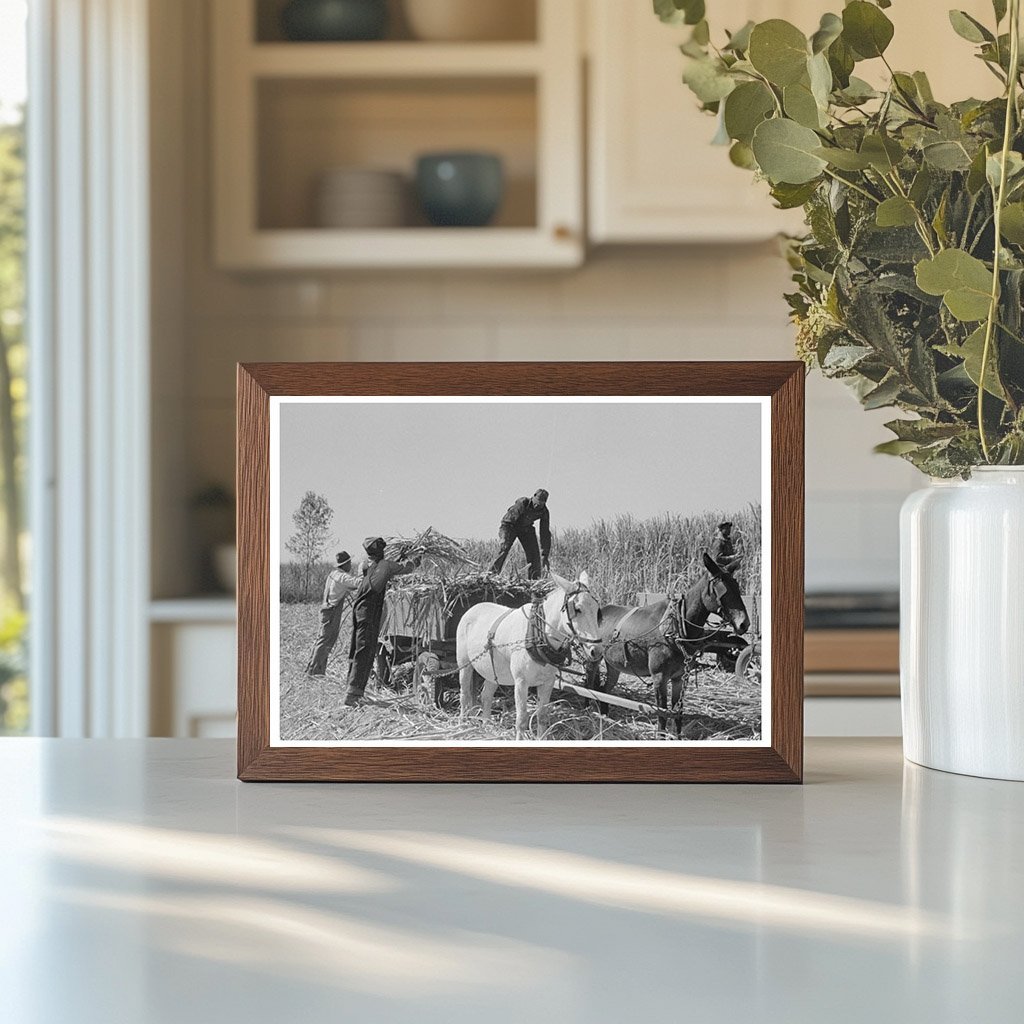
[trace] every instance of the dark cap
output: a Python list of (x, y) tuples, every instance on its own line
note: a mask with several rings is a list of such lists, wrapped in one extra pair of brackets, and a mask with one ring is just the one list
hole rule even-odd
[(541, 488), (534, 493), (533, 498), (543, 502), (547, 501), (549, 497), (549, 492), (545, 489)]
[(366, 538), (363, 543), (364, 550), (371, 556), (383, 556), (386, 546), (384, 539), (378, 536), (374, 537), (372, 536)]
[(351, 563), (351, 557), (347, 551), (341, 551), (336, 554), (336, 564), (338, 567)]
[(719, 530), (730, 529), (732, 528), (733, 524), (732, 522), (724, 522), (719, 524), (718, 528)]

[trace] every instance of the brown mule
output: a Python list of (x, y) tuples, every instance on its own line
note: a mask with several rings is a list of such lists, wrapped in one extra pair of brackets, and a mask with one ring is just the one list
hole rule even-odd
[[(688, 589), (679, 603), (678, 616), (679, 642), (670, 642), (664, 635), (662, 623), (669, 608), (669, 600), (664, 600), (642, 607), (608, 605), (601, 607), (598, 622), (599, 637), (603, 641), (606, 676), (603, 692), (611, 692), (622, 672), (652, 680), (657, 707), (678, 711), (681, 707), (685, 673), (707, 632), (704, 627), (710, 614), (720, 614), (737, 634), (744, 634), (751, 624), (737, 582), (732, 574), (723, 570), (705, 553), (704, 564), (708, 572)], [(599, 690), (599, 664), (588, 668), (588, 687)], [(670, 716), (658, 714), (659, 735), (668, 735)], [(677, 738), (681, 733), (681, 718), (674, 716)], [(671, 704), (668, 703), (668, 690), (671, 682)]]

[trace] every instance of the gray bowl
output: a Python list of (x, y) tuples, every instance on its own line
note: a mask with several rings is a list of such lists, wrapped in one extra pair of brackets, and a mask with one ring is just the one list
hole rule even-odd
[(426, 154), (417, 159), (416, 190), (422, 207), (430, 223), (436, 226), (469, 227), (481, 227), (491, 222), (500, 207), (505, 191), (503, 163), (500, 157), (494, 154), (478, 152), (447, 152)]
[(387, 0), (290, 0), (281, 13), (281, 23), (285, 38), (294, 41), (367, 41), (381, 39), (386, 31), (388, 20)]

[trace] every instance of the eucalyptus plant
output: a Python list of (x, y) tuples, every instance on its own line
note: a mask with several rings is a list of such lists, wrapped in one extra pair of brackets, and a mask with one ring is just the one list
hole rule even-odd
[[(958, 10), (948, 12), (952, 29), (968, 43), (998, 83), (998, 96), (944, 104), (936, 100), (924, 72), (894, 70), (885, 56), (895, 30), (885, 12), (891, 0), (851, 0), (839, 14), (825, 13), (810, 38), (786, 20), (750, 22), (713, 43), (703, 0), (654, 0), (655, 13), (665, 22), (691, 25), (683, 79), (707, 112), (718, 118), (717, 142), (728, 145), (731, 161), (767, 180), (779, 208), (803, 207), (808, 232), (786, 242), (797, 291), (787, 297), (797, 329), (797, 350), (807, 365), (850, 385), (866, 409), (894, 407), (909, 415), (886, 424), (896, 437), (877, 450), (902, 457), (933, 477), (967, 476), (976, 464), (1024, 464), (1024, 143), (1020, 115), (1020, 0), (995, 0), (989, 26)], [(877, 90), (855, 74), (869, 60), (884, 66), (888, 87)]]

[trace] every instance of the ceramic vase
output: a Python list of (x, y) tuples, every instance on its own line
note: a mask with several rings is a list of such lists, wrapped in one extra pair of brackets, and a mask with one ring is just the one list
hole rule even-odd
[(918, 764), (955, 773), (1024, 781), (1024, 467), (976, 467), (970, 480), (938, 480), (907, 498), (901, 513), (901, 592), (900, 667), (905, 757)]

